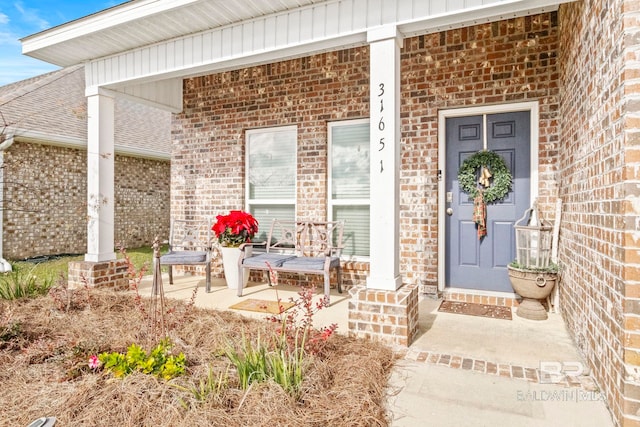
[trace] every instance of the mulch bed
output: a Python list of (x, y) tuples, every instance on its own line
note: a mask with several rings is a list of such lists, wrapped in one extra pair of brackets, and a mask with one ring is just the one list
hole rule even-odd
[[(237, 346), (245, 339), (267, 339), (278, 323), (244, 317), (232, 312), (192, 308), (185, 310), (183, 303), (168, 301), (173, 325), (170, 334), (176, 352), (184, 352), (187, 362), (186, 374), (168, 381), (144, 373), (133, 373), (120, 380), (107, 372), (90, 370), (87, 363), (90, 355), (107, 351), (125, 352), (131, 342), (150, 349), (145, 319), (131, 292), (92, 289), (85, 301), (80, 300), (66, 309), (49, 296), (17, 301), (0, 301), (0, 425), (25, 426), (44, 415), (56, 417), (60, 426), (185, 426), (210, 425), (231, 427), (240, 426), (388, 426), (389, 418), (385, 405), (388, 381), (395, 358), (393, 352), (384, 345), (337, 334), (331, 336), (321, 354), (311, 358), (306, 369), (299, 399), (293, 398), (274, 382), (254, 383), (247, 391), (240, 388), (235, 370), (221, 350), (230, 345)], [(217, 393), (198, 399), (192, 391), (202, 386), (211, 371), (216, 376), (228, 372), (228, 384)]]
[(468, 315), (493, 318), (499, 319), (512, 320), (512, 312), (510, 307), (498, 306), (464, 302), (456, 301), (442, 301), (437, 311), (443, 312)]

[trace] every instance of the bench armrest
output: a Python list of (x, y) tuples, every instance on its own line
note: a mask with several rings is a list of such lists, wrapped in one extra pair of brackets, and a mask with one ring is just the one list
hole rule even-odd
[(324, 251), (324, 255), (328, 257), (335, 256), (340, 256), (342, 251), (344, 247), (342, 246), (332, 246), (328, 248)]
[(254, 243), (252, 242), (244, 243), (239, 246), (240, 251), (244, 252), (246, 247), (257, 247), (262, 246), (266, 247), (267, 242), (266, 241), (264, 242)]

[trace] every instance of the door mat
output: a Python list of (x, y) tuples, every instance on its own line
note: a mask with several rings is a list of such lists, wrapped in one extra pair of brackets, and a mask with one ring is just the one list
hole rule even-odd
[(479, 316), (499, 319), (512, 320), (512, 312), (510, 307), (489, 305), (456, 301), (442, 301), (442, 302), (437, 310), (443, 312)]
[(251, 299), (247, 299), (228, 307), (232, 309), (251, 311), (268, 313), (275, 314), (280, 314), (280, 306), (282, 306), (282, 311), (285, 311), (294, 306), (295, 304), (291, 302), (282, 302), (267, 300)]

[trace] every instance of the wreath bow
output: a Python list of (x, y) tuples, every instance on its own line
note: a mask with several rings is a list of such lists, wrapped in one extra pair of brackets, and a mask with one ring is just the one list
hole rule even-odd
[(480, 241), (487, 234), (486, 223), (486, 205), (483, 198), (483, 192), (479, 191), (477, 196), (474, 199), (474, 205), (473, 220), (477, 225), (477, 236)]
[(478, 180), (479, 184), (486, 188), (490, 186), (491, 184), (490, 179), (492, 176), (491, 172), (489, 170), (486, 166), (483, 166), (481, 172), (480, 176)]

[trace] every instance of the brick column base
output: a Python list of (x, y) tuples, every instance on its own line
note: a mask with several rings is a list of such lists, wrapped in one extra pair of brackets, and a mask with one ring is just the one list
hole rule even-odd
[(78, 261), (70, 261), (68, 267), (68, 289), (75, 289), (86, 285), (90, 287), (103, 286), (107, 286), (119, 288), (124, 288), (128, 287), (127, 270), (127, 261), (122, 259), (100, 262)]
[(418, 330), (418, 288), (414, 285), (404, 285), (395, 291), (368, 289), (364, 286), (355, 286), (350, 290), (351, 298), (349, 305), (349, 335), (352, 336), (380, 341), (386, 344), (407, 347), (411, 344)]

